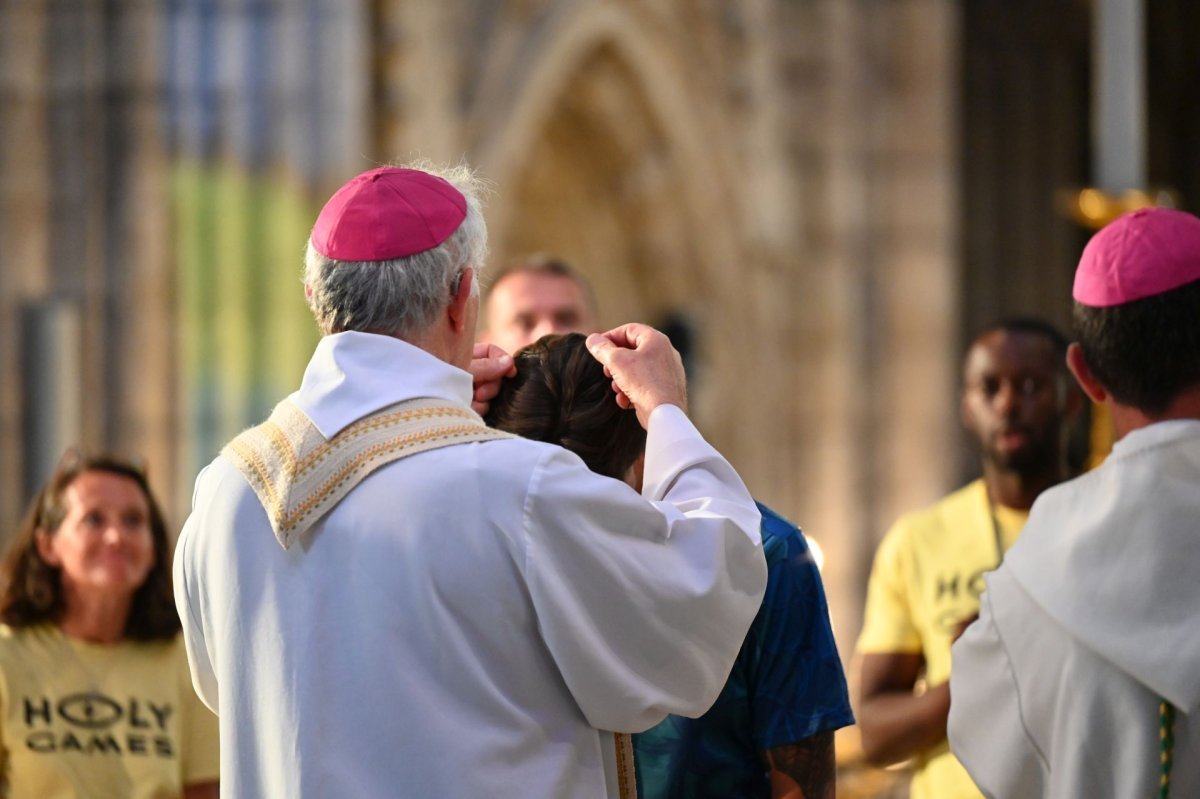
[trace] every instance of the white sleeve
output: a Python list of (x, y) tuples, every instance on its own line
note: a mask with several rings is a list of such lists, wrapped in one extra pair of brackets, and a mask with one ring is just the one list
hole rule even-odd
[(644, 499), (623, 483), (593, 474), (566, 450), (548, 450), (536, 467), (525, 506), (526, 573), (541, 632), (568, 686), (592, 727), (634, 733), (653, 726), (669, 713), (696, 716), (706, 711), (719, 694), (761, 601), (767, 578), (756, 505), (732, 467), (703, 440), (680, 409), (665, 405), (651, 414), (647, 450)]
[[(180, 617), (190, 673), (196, 693), (204, 704), (215, 713), (219, 713), (217, 680), (205, 639), (203, 626), (199, 613), (201, 602), (197, 590), (195, 552), (191, 545), (192, 532), (197, 523), (194, 508), (176, 543), (173, 565), (173, 586), (177, 610)], [(204, 474), (203, 471), (197, 481), (197, 491)]]
[(951, 750), (986, 796), (999, 798), (1045, 796), (1047, 764), (1028, 732), (1021, 708), (1021, 699), (1010, 656), (992, 607), (994, 573), (988, 577), (989, 588), (981, 597), (980, 615), (953, 646), (950, 685), (951, 702), (947, 730)]

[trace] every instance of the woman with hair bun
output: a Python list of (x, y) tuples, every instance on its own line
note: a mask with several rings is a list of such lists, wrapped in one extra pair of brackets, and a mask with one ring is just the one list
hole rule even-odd
[[(673, 715), (651, 729), (633, 737), (638, 796), (647, 799), (681, 796), (718, 798), (793, 799), (834, 796), (834, 730), (854, 723), (844, 675), (832, 633), (823, 587), (805, 538), (797, 527), (760, 503), (762, 542), (768, 566), (768, 583), (763, 603), (747, 635), (727, 683), (712, 708), (697, 720)], [(641, 490), (646, 436), (633, 410), (620, 409), (603, 366), (588, 352), (583, 334), (547, 335), (515, 354), (516, 376), (504, 381), (485, 418), (491, 426), (529, 438), (557, 444), (577, 454), (590, 469)]]
[(3, 795), (37, 797), (129, 797), (202, 799), (218, 795), (218, 741), (216, 717), (199, 702), (191, 683), (172, 591), (167, 526), (141, 469), (109, 455), (87, 457), (69, 450), (52, 476), (35, 497), (4, 562), (0, 606), (0, 750)]
[(647, 436), (632, 409), (623, 411), (616, 403), (609, 379), (605, 376), (603, 367), (590, 353), (584, 344), (586, 337), (578, 333), (545, 336), (515, 354), (516, 376), (502, 382), (500, 393), (492, 403), (486, 420), (490, 426), (534, 440), (555, 443), (577, 454), (592, 471), (626, 482), (640, 490), (642, 461)]

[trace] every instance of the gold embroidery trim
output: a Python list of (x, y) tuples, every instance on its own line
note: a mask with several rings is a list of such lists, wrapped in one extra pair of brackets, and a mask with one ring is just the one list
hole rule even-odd
[[(231, 440), (224, 451), (233, 459), (262, 502), (279, 540), (287, 548), (291, 532), (314, 512), (331, 507), (372, 471), (404, 456), (457, 443), (513, 437), (509, 434), (486, 427), (478, 415), (465, 408), (437, 405), (395, 410), (388, 409), (351, 424), (330, 439), (324, 439), (308, 418), (290, 402), (281, 402), (267, 421)], [(307, 477), (321, 481), (289, 507), (288, 489)], [(364, 441), (364, 437), (393, 432), (397, 435), (374, 442)], [(415, 429), (444, 419), (452, 423)], [(427, 403), (432, 400), (416, 399), (400, 404)], [(345, 454), (346, 458), (330, 464), (329, 459)], [(331, 470), (326, 478), (320, 470)]]
[(614, 737), (616, 765), (617, 769), (618, 795), (621, 799), (637, 799), (636, 779), (634, 767), (635, 763), (631, 735), (624, 733), (613, 733)]
[[(447, 444), (453, 439), (466, 437), (480, 432), (478, 425), (464, 425), (456, 428), (442, 427), (419, 433), (403, 435), (371, 446), (358, 452), (354, 457), (340, 465), (328, 479), (313, 494), (289, 511), (285, 511), (280, 501), (273, 507), (281, 530), (292, 529), (369, 461), (388, 454), (400, 453), (432, 442), (443, 441)], [(323, 458), (328, 452), (321, 452), (319, 457)], [(322, 450), (330, 450), (326, 445)]]

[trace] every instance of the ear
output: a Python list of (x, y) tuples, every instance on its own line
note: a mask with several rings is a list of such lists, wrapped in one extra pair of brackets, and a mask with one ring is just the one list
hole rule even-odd
[(967, 393), (965, 389), (960, 392), (960, 422), (965, 430), (970, 431), (974, 430), (974, 417), (969, 407), (967, 399)]
[(1063, 398), (1061, 403), (1061, 414), (1064, 419), (1073, 419), (1078, 416), (1082, 409), (1086, 400), (1084, 392), (1075, 385), (1070, 385), (1069, 378), (1062, 377), (1064, 387)]
[(56, 550), (53, 545), (53, 535), (45, 530), (39, 528), (35, 533), (35, 543), (38, 553), (44, 562), (53, 567), (57, 567), (61, 566), (61, 560)]
[(449, 320), (455, 332), (462, 332), (465, 328), (468, 321), (468, 314), (474, 281), (475, 271), (470, 268), (466, 268), (461, 273), (456, 290), (448, 307)]
[(1098, 404), (1104, 403), (1109, 397), (1108, 392), (1091, 371), (1087, 363), (1081, 348), (1078, 343), (1074, 342), (1069, 345), (1067, 352), (1067, 365), (1082, 389), (1092, 401)]

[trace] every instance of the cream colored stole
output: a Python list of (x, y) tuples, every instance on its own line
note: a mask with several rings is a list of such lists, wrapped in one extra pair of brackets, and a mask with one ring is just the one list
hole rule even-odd
[(443, 399), (419, 398), (395, 404), (358, 420), (327, 440), (297, 406), (286, 399), (278, 404), (267, 421), (238, 435), (221, 452), (244, 475), (262, 503), (279, 543), (287, 550), (294, 539), (340, 502), (356, 485), (379, 467), (413, 454), (455, 444), (509, 438), (513, 435), (487, 427), (480, 416), (467, 407), (448, 405)]
[[(450, 445), (516, 437), (488, 427), (474, 410), (427, 398), (419, 398), (395, 404), (354, 422), (327, 440), (297, 406), (286, 399), (278, 404), (267, 421), (236, 436), (221, 452), (247, 479), (266, 511), (275, 536), (284, 549), (334, 506), (375, 469), (406, 456)], [(619, 799), (637, 799), (631, 738), (627, 734), (613, 733), (615, 782)]]

